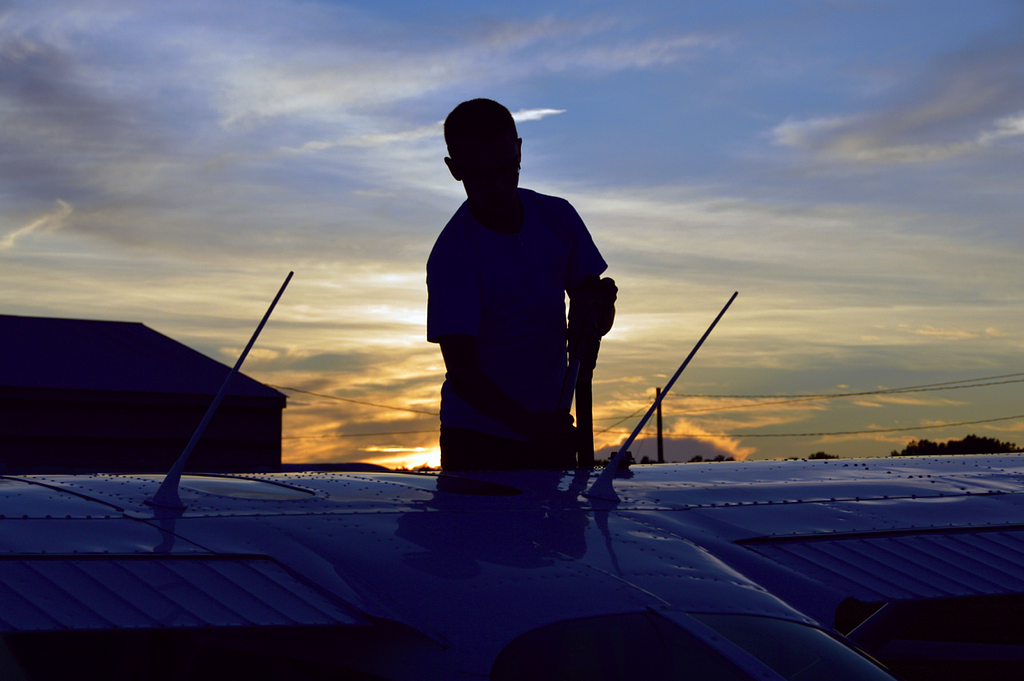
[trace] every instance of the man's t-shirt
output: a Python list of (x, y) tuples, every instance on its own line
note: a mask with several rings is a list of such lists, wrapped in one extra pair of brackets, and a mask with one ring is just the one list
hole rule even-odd
[[(503, 235), (483, 227), (472, 215), (466, 202), (461, 206), (438, 237), (427, 263), (428, 308), (427, 313), (427, 338), (432, 342), (445, 335), (463, 334), (477, 337), (482, 371), (507, 394), (532, 412), (556, 410), (567, 364), (566, 349), (565, 290), (580, 283), (586, 274), (600, 275), (607, 267), (580, 217), (567, 201), (520, 188), (518, 192), (524, 207), (524, 224), (519, 234)], [(524, 439), (514, 431), (477, 411), (453, 392), (447, 380), (442, 387), (441, 422), (444, 426), (474, 430), (513, 439)]]

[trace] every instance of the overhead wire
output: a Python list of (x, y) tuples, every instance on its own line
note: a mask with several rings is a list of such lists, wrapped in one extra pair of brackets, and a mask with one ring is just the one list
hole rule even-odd
[[(838, 398), (911, 393), (961, 389), (1018, 383), (1024, 382), (1024, 379), (1001, 381), (993, 381), (997, 379), (1024, 375), (1024, 374), (1009, 374), (1009, 375), (932, 384), (902, 388), (884, 389), (869, 391), (807, 395), (769, 402), (758, 402), (747, 404), (712, 407), (668, 413), (664, 415), (680, 415), (778, 405)], [(684, 394), (673, 396), (677, 398), (750, 399), (771, 399), (779, 395), (712, 395)], [(977, 381), (990, 381), (978, 384)]]
[[(762, 402), (670, 412), (665, 416), (677, 416), (728, 410), (747, 409), (829, 399), (913, 393), (983, 387), (1024, 382), (1024, 379), (1004, 380), (1024, 376), (1023, 372), (1003, 375), (927, 384), (897, 388), (841, 393), (829, 393), (795, 396), (791, 398)], [(896, 428), (808, 433), (758, 433), (686, 434), (672, 433), (670, 437), (710, 438), (715, 437), (755, 438), (764, 437), (811, 437), (898, 432), (935, 429), (1021, 419), (1024, 415), (1020, 415), (954, 423)], [(434, 416), (439, 416), (437, 412), (370, 402), (283, 386), (267, 384), (274, 388), (317, 397), (378, 408)], [(418, 430), (414, 431), (393, 431), (369, 433), (346, 433), (326, 435), (296, 436), (283, 436), (283, 439), (314, 439), (375, 436), (406, 435), (432, 433), (437, 430)], [(772, 400), (780, 395), (742, 395), (676, 394), (675, 399), (686, 398)], [(613, 430), (616, 426), (635, 417), (648, 408), (646, 404), (627, 416), (603, 417), (595, 420), (616, 420), (612, 423), (597, 434), (623, 432)]]
[[(936, 429), (1020, 419), (1024, 419), (1024, 414), (1020, 415), (954, 423), (940, 424), (895, 428), (824, 432), (800, 433), (673, 433), (667, 436), (674, 438), (719, 438), (723, 437), (736, 438), (785, 437), (815, 437), (845, 435), (885, 433)], [(609, 430), (601, 432), (627, 433), (630, 431), (613, 431)]]
[[(910, 392), (944, 386), (969, 387), (979, 387), (971, 385), (958, 386), (957, 384), (977, 383), (979, 381), (993, 381), (1000, 379), (1024, 376), (1024, 372), (971, 379), (965, 379), (898, 388), (894, 388), (852, 393), (826, 393), (815, 395), (804, 395), (800, 397), (814, 398), (823, 397), (821, 398), (892, 392)], [(769, 398), (778, 397), (778, 395), (721, 395), (699, 394), (676, 394), (675, 397), (706, 397), (729, 398)], [(1007, 383), (1024, 382), (1024, 378), (1019, 381), (1007, 381)], [(978, 386), (992, 384), (985, 383)]]
[(422, 414), (426, 415), (439, 416), (438, 412), (434, 412), (403, 407), (399, 407), (364, 401), (332, 395), (303, 390), (291, 387), (266, 384), (270, 387), (281, 390), (286, 390), (318, 397), (334, 400), (341, 401), (379, 408)]

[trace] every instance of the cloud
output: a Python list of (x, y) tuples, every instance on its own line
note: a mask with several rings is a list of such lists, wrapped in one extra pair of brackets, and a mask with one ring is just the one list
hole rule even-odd
[[(709, 461), (717, 456), (731, 457), (737, 460), (743, 460), (755, 453), (758, 448), (750, 446), (743, 446), (738, 439), (711, 433), (702, 427), (678, 420), (663, 431), (664, 458), (666, 462), (687, 462), (698, 455)], [(631, 446), (630, 450), (637, 462), (645, 455), (652, 460), (657, 461), (656, 436), (650, 423), (645, 431)], [(617, 451), (627, 438), (623, 435), (612, 444), (602, 443), (595, 453), (596, 459), (609, 458), (612, 452)]]
[(565, 113), (565, 109), (559, 109), (542, 108), (538, 109), (522, 109), (511, 114), (516, 122), (540, 120), (548, 116)]
[(1014, 116), (1006, 117), (995, 121), (992, 129), (981, 133), (977, 139), (977, 143), (982, 146), (988, 146), (994, 141), (1009, 137), (1024, 136), (1024, 112)]
[(836, 161), (883, 165), (898, 165), (936, 163), (983, 152), (1001, 141), (1024, 135), (1024, 116), (1001, 118), (971, 138), (938, 143), (899, 144), (889, 141), (867, 121), (852, 118), (812, 119), (802, 121), (788, 120), (772, 129), (772, 138), (780, 145), (812, 151), (824, 158)]
[[(337, 25), (345, 40), (335, 35), (311, 35), (303, 42), (280, 49), (272, 28), (270, 38), (258, 38), (256, 32), (244, 37), (255, 42), (241, 50), (235, 31), (231, 40), (217, 41), (209, 30), (195, 38), (180, 35), (200, 72), (216, 72), (215, 87), (208, 90), (226, 128), (262, 126), (279, 119), (347, 127), (370, 121), (377, 114), (393, 114), (396, 104), (465, 88), (490, 89), (545, 73), (591, 71), (614, 73), (675, 63), (718, 44), (719, 40), (701, 34), (652, 39), (640, 39), (618, 35), (615, 22), (553, 20), (549, 18), (488, 22), (467, 33), (467, 41), (424, 41), (422, 27), (398, 21), (390, 25), (391, 38), (386, 41), (368, 40), (360, 34), (359, 16), (354, 23)], [(322, 21), (326, 18), (317, 14), (306, 19)], [(296, 15), (295, 5), (287, 10)]]
[(49, 203), (60, 196), (79, 204), (107, 163), (126, 156), (146, 156), (154, 144), (153, 136), (140, 130), (137, 122), (144, 113), (138, 102), (128, 96), (112, 93), (95, 73), (62, 48), (25, 36), (0, 34), (0, 145), (5, 151), (0, 157), (0, 173), (5, 185), (0, 194), (5, 196), (7, 205), (31, 205), (32, 199)]
[(771, 134), (775, 144), (806, 149), (810, 149), (814, 147), (818, 138), (829, 135), (851, 125), (855, 121), (848, 117), (834, 117), (832, 118), (815, 118), (804, 120), (798, 120), (788, 119), (771, 130)]
[[(946, 305), (985, 290), (985, 298), (999, 299), (1007, 281), (1015, 281), (1020, 269), (1010, 249), (968, 236), (973, 233), (963, 215), (935, 210), (870, 205), (867, 201), (813, 204), (717, 194), (697, 187), (635, 187), (579, 192), (568, 197), (579, 209), (604, 249), (611, 249), (618, 275), (633, 278), (624, 289), (657, 285), (665, 294), (682, 299), (693, 296), (695, 281), (701, 282), (701, 296), (717, 288), (719, 298), (739, 288), (738, 310), (761, 305), (749, 296), (821, 302), (821, 310), (829, 308), (860, 316), (854, 308), (877, 309), (881, 296), (886, 305)], [(885, 312), (871, 324), (868, 319), (856, 335), (881, 336), (876, 326), (891, 316)], [(662, 309), (648, 308), (647, 298), (629, 302), (631, 312), (662, 314)], [(948, 275), (951, 268), (977, 273), (970, 285)], [(774, 327), (801, 313), (796, 310), (771, 320)], [(816, 304), (804, 309), (810, 317), (821, 314)], [(625, 318), (622, 330), (642, 317)], [(646, 329), (637, 326), (634, 332), (642, 337)], [(650, 324), (664, 323), (664, 319), (652, 318)], [(929, 320), (930, 325), (939, 329), (944, 325)], [(976, 328), (993, 325), (991, 318)]]
[[(283, 147), (280, 151), (286, 153), (308, 153), (321, 152), (336, 147), (374, 147), (392, 144), (416, 142), (426, 139), (443, 137), (443, 120), (432, 124), (391, 132), (370, 133), (330, 140), (307, 141), (300, 147), (295, 148)], [(549, 116), (565, 113), (565, 109), (539, 108), (537, 109), (523, 109), (512, 113), (513, 119), (517, 122), (537, 121)]]
[(927, 406), (931, 407), (944, 406), (960, 406), (968, 404), (970, 402), (939, 398), (926, 398), (906, 396), (898, 395), (879, 395), (868, 398), (855, 399), (851, 401), (858, 406), (873, 408), (883, 407), (889, 405)]
[(920, 335), (936, 337), (953, 340), (960, 340), (977, 338), (978, 334), (964, 330), (956, 329), (937, 328), (930, 326), (925, 326), (913, 330), (913, 332)]
[[(66, 223), (67, 231), (140, 250), (185, 254), (198, 259), (257, 257), (270, 242), (282, 253), (310, 253), (311, 246), (357, 259), (370, 253), (391, 258), (396, 251), (380, 242), (400, 229), (423, 234), (427, 224), (444, 223), (446, 207), (462, 191), (443, 171), (439, 118), (464, 91), (499, 88), (551, 72), (554, 61), (563, 73), (618, 72), (681, 60), (715, 42), (699, 36), (634, 37), (612, 20), (531, 18), (485, 22), (459, 40), (449, 40), (419, 24), (352, 7), (271, 0), (258, 11), (238, 13), (218, 3), (186, 2), (151, 8), (147, 3), (86, 1), (40, 6), (18, 2), (0, 24), (0, 195), (6, 209), (37, 215), (59, 198), (76, 207)], [(559, 114), (563, 108), (534, 107), (515, 112), (524, 123)], [(346, 249), (332, 247), (344, 235)]]
[(552, 51), (546, 55), (546, 62), (551, 70), (558, 71), (582, 67), (600, 71), (615, 72), (631, 69), (643, 69), (674, 64), (684, 60), (693, 58), (705, 50), (718, 47), (723, 44), (723, 38), (702, 34), (692, 34), (676, 37), (651, 39), (639, 42), (623, 41), (615, 45), (585, 46), (572, 49)]
[[(756, 452), (756, 447), (742, 445), (738, 439), (713, 434), (701, 427), (678, 419), (669, 430), (668, 434), (670, 438), (677, 439), (690, 445), (684, 451), (695, 449), (694, 445), (699, 443), (699, 448), (710, 451), (710, 454), (701, 454), (706, 459), (722, 454), (733, 457), (737, 460), (743, 460)], [(675, 460), (688, 461), (692, 456), (688, 458)], [(685, 433), (685, 435), (678, 435), (678, 433)]]
[(424, 139), (441, 137), (443, 133), (443, 121), (430, 125), (392, 132), (370, 133), (335, 140), (311, 141), (305, 142), (301, 147), (295, 148), (284, 147), (280, 151), (293, 153), (316, 152), (324, 151), (334, 147), (373, 147), (390, 144), (418, 141)]
[(984, 45), (947, 54), (932, 61), (923, 72), (914, 73), (898, 84), (898, 90), (880, 108), (847, 115), (806, 118), (791, 117), (772, 128), (771, 139), (778, 145), (807, 151), (826, 161), (878, 165), (901, 165), (938, 163), (953, 159), (990, 153), (1024, 135), (1024, 72), (1018, 66), (1024, 58), (1024, 44), (1018, 35), (1012, 42), (992, 46)]
[[(432, 124), (390, 132), (367, 133), (330, 140), (315, 140), (304, 142), (299, 148), (283, 147), (278, 152), (286, 154), (318, 153), (337, 147), (361, 147), (368, 148), (394, 144), (413, 143), (428, 139), (439, 139), (443, 137), (443, 120)], [(565, 113), (564, 109), (539, 108), (535, 109), (522, 109), (511, 114), (517, 123), (541, 120), (549, 116)]]
[(65, 224), (67, 219), (73, 212), (72, 206), (66, 202), (58, 199), (57, 206), (53, 211), (38, 218), (0, 238), (0, 250), (8, 250), (14, 247), (17, 240), (34, 232), (51, 232), (60, 228)]

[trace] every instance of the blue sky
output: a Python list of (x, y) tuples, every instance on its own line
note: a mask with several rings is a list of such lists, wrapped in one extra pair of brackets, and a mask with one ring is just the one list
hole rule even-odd
[[(404, 2), (13, 1), (0, 11), (0, 313), (141, 321), (230, 365), (289, 269), (297, 274), (244, 370), (263, 382), (293, 388), (285, 418), (285, 457), (292, 460), (436, 461), (436, 416), (441, 357), (424, 339), (424, 263), (434, 238), (465, 195), (444, 168), (440, 122), (459, 100), (494, 97), (516, 113), (524, 143), (522, 186), (570, 198), (590, 227), (621, 289), (618, 323), (603, 345), (595, 392), (600, 446), (620, 442), (656, 386), (666, 381), (734, 289), (741, 295), (665, 403), (673, 458), (720, 453), (757, 458), (811, 454), (884, 455), (913, 438), (946, 439), (973, 433), (1024, 443), (1018, 383), (1024, 342), (1021, 214), (1024, 140), (1024, 11), (1018, 2), (596, 2), (495, 4)], [(943, 389), (779, 403), (741, 396), (833, 395), (928, 385)]]

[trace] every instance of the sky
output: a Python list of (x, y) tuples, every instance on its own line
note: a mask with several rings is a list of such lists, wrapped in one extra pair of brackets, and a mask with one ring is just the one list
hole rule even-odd
[[(569, 199), (586, 222), (619, 287), (616, 325), (603, 342), (593, 390), (598, 457), (620, 444), (735, 290), (739, 296), (663, 402), (667, 460), (720, 455), (751, 459), (802, 457), (821, 451), (845, 457), (888, 455), (914, 439), (949, 440), (973, 434), (1024, 444), (1024, 318), (1024, 229), (1024, 6), (1017, 0), (722, 0), (714, 2), (574, 1), (501, 3), (404, 1), (6, 0), (0, 4), (0, 313), (140, 322), (231, 366), (289, 271), (296, 274), (242, 370), (287, 394), (282, 458), (287, 462), (370, 461), (389, 466), (436, 464), (441, 355), (425, 338), (425, 262), (435, 237), (466, 196), (445, 168), (441, 121), (458, 102), (479, 96), (499, 100), (514, 113), (523, 142), (521, 186)], [(650, 426), (631, 448), (636, 458), (655, 455)]]

